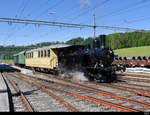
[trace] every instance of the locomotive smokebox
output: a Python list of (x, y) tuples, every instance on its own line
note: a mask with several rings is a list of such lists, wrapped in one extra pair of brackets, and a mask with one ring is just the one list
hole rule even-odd
[(101, 48), (104, 49), (106, 48), (106, 35), (101, 35), (100, 38)]

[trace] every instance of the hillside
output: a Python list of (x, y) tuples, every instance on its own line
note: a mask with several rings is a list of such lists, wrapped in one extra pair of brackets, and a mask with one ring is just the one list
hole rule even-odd
[(145, 46), (143, 47), (137, 47), (131, 48), (127, 48), (116, 50), (114, 50), (114, 52), (119, 54), (119, 56), (123, 57), (127, 56), (131, 57), (136, 56), (150, 56), (150, 46)]

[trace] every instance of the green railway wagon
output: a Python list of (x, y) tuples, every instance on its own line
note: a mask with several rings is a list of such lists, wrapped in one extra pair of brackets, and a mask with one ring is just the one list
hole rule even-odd
[(18, 55), (16, 54), (14, 55), (13, 56), (13, 60), (15, 65), (18, 65)]
[(25, 55), (25, 51), (23, 51), (15, 55), (14, 56), (14, 64), (17, 65), (21, 66), (25, 66), (25, 60), (26, 56)]

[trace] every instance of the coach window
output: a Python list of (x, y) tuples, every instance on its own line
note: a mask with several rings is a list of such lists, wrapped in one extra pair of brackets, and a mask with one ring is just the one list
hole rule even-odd
[(41, 57), (43, 57), (43, 51), (41, 51)]
[(31, 55), (33, 59), (33, 51), (31, 54)]
[(38, 51), (38, 56), (40, 59), (40, 51)]
[(44, 50), (44, 57), (47, 57), (47, 52), (48, 51)]
[(50, 50), (48, 50), (48, 57), (50, 57)]
[(31, 57), (31, 52), (30, 54), (30, 59)]

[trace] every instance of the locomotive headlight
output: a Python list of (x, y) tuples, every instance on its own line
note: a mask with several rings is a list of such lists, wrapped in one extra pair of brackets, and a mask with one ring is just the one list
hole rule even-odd
[(103, 63), (102, 65), (101, 63), (101, 67), (104, 67)]

